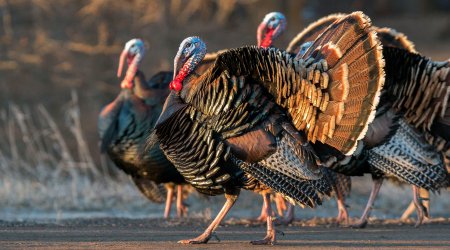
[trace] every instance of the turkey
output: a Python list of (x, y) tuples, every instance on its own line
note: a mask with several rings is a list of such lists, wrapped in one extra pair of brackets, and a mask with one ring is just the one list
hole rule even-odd
[[(446, 178), (447, 174), (440, 154), (448, 153), (448, 142), (445, 138), (448, 130), (448, 123), (449, 67), (448, 62), (434, 62), (417, 54), (412, 43), (408, 41), (404, 35), (388, 28), (372, 28), (377, 31), (384, 47), (383, 52), (386, 62), (386, 82), (382, 97), (382, 104), (378, 109), (376, 118), (369, 128), (369, 132), (364, 140), (366, 146), (361, 148), (361, 154), (353, 158), (347, 158), (330, 168), (348, 175), (360, 175), (366, 172), (372, 174), (374, 179), (374, 186), (367, 206), (359, 222), (354, 226), (365, 227), (370, 209), (381, 186), (383, 177), (394, 177), (413, 185), (414, 203), (418, 210), (418, 220), (416, 226), (420, 224), (425, 212), (418, 194), (418, 186), (430, 190), (436, 190), (446, 186)], [(312, 24), (296, 37), (289, 46), (287, 51), (303, 53), (307, 51), (312, 41), (324, 30), (335, 21), (340, 19), (345, 14), (336, 14), (323, 18)], [(432, 138), (440, 138), (439, 147), (434, 147), (429, 143), (425, 143), (425, 137)], [(444, 127), (440, 130), (431, 129), (431, 125)]]
[[(179, 243), (206, 243), (236, 201), (242, 188), (262, 193), (268, 216), (266, 238), (252, 244), (274, 244), (276, 239), (268, 193), (271, 189), (281, 194), (290, 202), (311, 207), (321, 204), (323, 195), (330, 195), (331, 188), (321, 170), (316, 153), (309, 142), (322, 142), (331, 147), (339, 154), (350, 155), (355, 151), (359, 140), (363, 138), (374, 116), (384, 79), (383, 62), (380, 45), (374, 32), (370, 30), (370, 19), (360, 12), (355, 12), (339, 20), (336, 24), (342, 32), (325, 31), (312, 45), (314, 53), (298, 60), (293, 55), (274, 48), (267, 49), (250, 46), (229, 50), (220, 54), (210, 68), (200, 76), (191, 74), (206, 54), (206, 46), (199, 37), (189, 37), (182, 42), (174, 61), (174, 78), (170, 84), (171, 92), (147, 143), (148, 148), (158, 142), (165, 154), (187, 181), (200, 192), (209, 195), (225, 194), (226, 201), (222, 209), (203, 234), (193, 239), (183, 240)], [(367, 91), (351, 95), (356, 87), (361, 87)], [(352, 78), (356, 75), (365, 75), (364, 80)], [(365, 74), (370, 67), (372, 74)], [(355, 55), (349, 58), (346, 54)]]
[[(139, 39), (133, 39), (126, 43), (121, 56), (118, 71), (118, 77), (121, 76), (124, 61), (128, 60), (128, 69), (125, 77), (121, 84), (121, 91), (115, 100), (103, 108), (99, 116), (98, 127), (101, 140), (101, 151), (106, 152), (115, 165), (129, 175), (143, 195), (153, 202), (162, 203), (167, 195), (164, 217), (169, 218), (171, 205), (174, 194), (174, 187), (178, 184), (177, 195), (177, 212), (179, 217), (186, 213), (186, 208), (183, 204), (181, 184), (186, 183), (184, 179), (172, 164), (166, 158), (158, 145), (153, 146), (142, 158), (140, 154), (149, 130), (155, 123), (161, 111), (163, 103), (169, 92), (167, 88), (172, 76), (172, 72), (160, 72), (147, 81), (143, 73), (138, 69), (145, 53), (144, 42)], [(167, 191), (162, 184), (166, 185)]]
[[(269, 12), (263, 19), (257, 29), (257, 45), (260, 47), (267, 48), (272, 47), (274, 41), (285, 31), (287, 23), (285, 16), (279, 12)], [(333, 180), (332, 185), (335, 195), (344, 197), (348, 195), (350, 190), (350, 178), (343, 175), (339, 176), (336, 172), (328, 171), (326, 175), (331, 180)], [(278, 213), (283, 219), (276, 221), (279, 223), (288, 224), (294, 220), (294, 207), (289, 203), (285, 203), (281, 195), (276, 194), (274, 198)], [(214, 53), (207, 54), (200, 65), (198, 66), (197, 71), (203, 71), (209, 67), (216, 59), (219, 54), (227, 50), (222, 50)], [(338, 198), (338, 204), (339, 210), (338, 221), (347, 220), (348, 216), (345, 209), (341, 208), (345, 206)], [(265, 222), (267, 218), (266, 210), (263, 204), (260, 216), (255, 220)], [(336, 187), (345, 187), (345, 190), (337, 190)], [(283, 215), (283, 210), (289, 211)]]

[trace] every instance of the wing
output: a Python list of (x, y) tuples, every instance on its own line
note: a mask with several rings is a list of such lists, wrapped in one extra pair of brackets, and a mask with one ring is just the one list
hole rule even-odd
[(101, 139), (100, 144), (101, 153), (105, 153), (109, 145), (111, 144), (117, 133), (118, 127), (118, 117), (124, 101), (123, 98), (123, 92), (121, 92), (115, 100), (103, 108), (98, 118), (98, 125), (97, 125), (100, 138)]
[[(314, 143), (318, 140), (331, 146), (348, 155), (354, 151), (358, 140), (364, 137), (368, 125), (373, 118), (378, 101), (380, 90), (384, 82), (383, 60), (379, 43), (374, 32), (370, 30), (370, 20), (361, 13), (357, 12), (347, 16), (330, 26), (326, 30), (313, 44), (302, 59), (297, 60), (290, 54), (274, 49), (262, 49), (254, 47), (245, 47), (228, 51), (219, 55), (214, 65), (199, 80), (205, 84), (212, 82), (221, 77), (222, 72), (228, 72), (232, 75), (243, 76), (252, 79), (252, 83), (259, 83), (275, 102), (279, 106), (288, 110), (289, 116), (297, 130), (304, 131), (307, 135), (308, 140)], [(191, 92), (185, 94), (188, 100), (196, 99), (198, 87), (193, 87)]]

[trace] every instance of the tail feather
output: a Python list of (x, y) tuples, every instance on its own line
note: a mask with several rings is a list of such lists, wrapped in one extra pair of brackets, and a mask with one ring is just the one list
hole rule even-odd
[(386, 89), (390, 99), (394, 102), (393, 106), (397, 109), (405, 112), (405, 116), (408, 122), (424, 131), (430, 131), (435, 119), (444, 117), (447, 109), (450, 92), (450, 64), (447, 62), (435, 62), (429, 59), (398, 48), (386, 47), (383, 51), (386, 61)]
[[(321, 141), (338, 149), (344, 148), (348, 156), (356, 149), (356, 142), (364, 137), (369, 123), (373, 120), (381, 89), (384, 83), (384, 63), (380, 43), (371, 27), (370, 19), (359, 11), (346, 16), (339, 18), (329, 26), (317, 38), (302, 58), (314, 56), (315, 60), (325, 59), (328, 64), (330, 101), (339, 102), (326, 108), (324, 114), (320, 113), (319, 116), (333, 114), (336, 122), (333, 136)], [(330, 54), (330, 50), (335, 51)]]
[(134, 182), (143, 195), (146, 197), (151, 201), (157, 203), (163, 203), (165, 200), (166, 194), (166, 190), (163, 184), (156, 184), (156, 183), (147, 179), (137, 178), (132, 178)]
[(378, 37), (383, 45), (383, 46), (387, 46), (399, 48), (404, 49), (408, 51), (414, 53), (418, 53), (415, 49), (414, 43), (408, 39), (406, 35), (400, 32), (398, 32), (394, 29), (385, 27), (381, 28), (377, 27), (373, 27), (373, 29), (377, 32), (378, 36)]
[(315, 22), (311, 24), (300, 32), (289, 44), (287, 50), (288, 52), (293, 53), (298, 53), (298, 49), (303, 43), (315, 40), (328, 26), (337, 20), (345, 16), (345, 14), (337, 13), (338, 14), (333, 14), (320, 19)]

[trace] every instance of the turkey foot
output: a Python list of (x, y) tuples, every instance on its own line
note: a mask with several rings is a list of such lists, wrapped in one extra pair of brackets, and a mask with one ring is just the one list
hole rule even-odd
[(211, 236), (215, 236), (214, 233), (215, 230), (237, 200), (239, 194), (234, 195), (230, 195), (226, 194), (225, 197), (226, 197), (226, 201), (224, 205), (221, 210), (216, 217), (207, 228), (201, 235), (197, 237), (192, 239), (182, 240), (178, 241), (178, 243), (185, 244), (204, 244), (208, 242), (211, 237)]
[(266, 207), (267, 215), (268, 215), (266, 220), (267, 222), (267, 233), (265, 237), (261, 240), (251, 241), (251, 244), (256, 245), (269, 245), (267, 244), (274, 245), (276, 242), (276, 232), (273, 226), (272, 207), (271, 209), (270, 198), (270, 194), (266, 193), (264, 195), (263, 193), (264, 205), (265, 209)]
[(384, 179), (373, 179), (373, 185), (371, 193), (368, 202), (364, 211), (361, 217), (357, 223), (350, 226), (353, 228), (364, 228), (367, 226), (368, 220), (369, 215), (373, 205), (376, 197), (378, 194), (382, 184), (383, 180)]
[(419, 189), (417, 186), (413, 186), (413, 200), (417, 213), (417, 221), (415, 225), (416, 228), (420, 226), (422, 223), (424, 219), (424, 217), (427, 218), (429, 217), (428, 211), (427, 209), (422, 202), (422, 198), (421, 198), (419, 193)]
[(348, 225), (349, 223), (349, 217), (348, 213), (347, 208), (342, 198), (340, 197), (339, 196), (337, 200), (338, 210), (338, 215), (336, 219), (336, 222), (339, 224), (341, 224), (343, 221), (345, 225)]

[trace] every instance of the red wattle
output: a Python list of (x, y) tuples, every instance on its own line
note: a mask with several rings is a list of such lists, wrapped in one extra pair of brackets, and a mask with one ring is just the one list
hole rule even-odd
[(261, 47), (263, 48), (267, 48), (271, 46), (272, 44), (272, 36), (275, 30), (273, 29), (268, 29), (266, 33), (262, 42), (261, 43)]
[(170, 89), (175, 91), (177, 92), (181, 91), (182, 87), (182, 83), (178, 80), (176, 79), (172, 81), (171, 80), (170, 86), (169, 84)]

